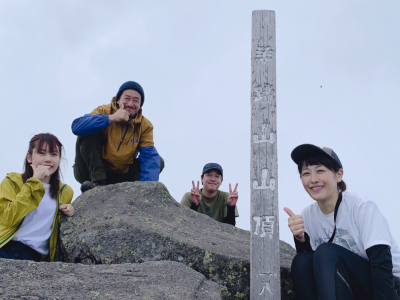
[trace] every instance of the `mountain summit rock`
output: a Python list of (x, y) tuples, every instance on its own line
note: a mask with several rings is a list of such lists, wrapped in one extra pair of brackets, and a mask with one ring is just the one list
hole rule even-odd
[[(57, 258), (63, 262), (89, 264), (112, 264), (139, 263), (155, 261), (173, 261), (183, 264), (204, 275), (207, 280), (211, 280), (218, 283), (223, 299), (248, 299), (250, 282), (250, 232), (230, 225), (218, 222), (209, 217), (182, 206), (172, 198), (165, 186), (158, 182), (132, 182), (98, 187), (84, 193), (74, 201), (75, 213), (74, 218), (64, 218), (60, 229), (61, 241)], [(288, 244), (280, 242), (281, 262), (282, 299), (291, 299), (289, 272), (291, 261), (296, 251)], [(168, 274), (168, 268), (163, 273)]]
[[(74, 201), (75, 214), (72, 218), (64, 217), (62, 221), (56, 258), (58, 262), (37, 262), (0, 259), (0, 272), (1, 276), (0, 299), (103, 299), (124, 300), (128, 299), (200, 300), (221, 300), (250, 299), (250, 232), (227, 224), (220, 223), (207, 216), (182, 206), (172, 198), (167, 189), (161, 182), (135, 182), (97, 187), (84, 193)], [(295, 251), (291, 246), (281, 241), (280, 246), (281, 270), (281, 300), (295, 299), (291, 288), (290, 267)]]

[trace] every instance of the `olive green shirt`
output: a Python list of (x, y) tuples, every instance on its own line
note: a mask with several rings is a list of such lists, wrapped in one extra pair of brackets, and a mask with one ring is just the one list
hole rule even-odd
[[(219, 191), (217, 193), (213, 198), (209, 198), (205, 197), (202, 193), (202, 189), (199, 191), (201, 195), (201, 199), (199, 207), (197, 211), (201, 213), (205, 214), (217, 221), (222, 222), (223, 218), (227, 216), (227, 201), (230, 193)], [(185, 206), (190, 208), (192, 203), (191, 197), (191, 193), (185, 193), (180, 203)], [(239, 217), (237, 206), (235, 206), (235, 217)]]

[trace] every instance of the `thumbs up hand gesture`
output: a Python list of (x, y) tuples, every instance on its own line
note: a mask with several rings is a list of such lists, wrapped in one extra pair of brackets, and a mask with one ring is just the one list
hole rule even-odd
[(124, 104), (121, 102), (119, 105), (119, 109), (113, 114), (109, 115), (109, 119), (110, 123), (117, 122), (127, 122), (129, 119), (129, 112), (124, 108)]
[(288, 221), (288, 226), (293, 234), (295, 238), (301, 242), (305, 242), (304, 229), (304, 225), (303, 220), (301, 215), (295, 215), (289, 208), (285, 207), (284, 210), (289, 216)]

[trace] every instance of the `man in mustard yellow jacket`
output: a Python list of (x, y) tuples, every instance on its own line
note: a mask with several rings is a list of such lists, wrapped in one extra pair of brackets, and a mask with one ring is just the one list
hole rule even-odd
[(78, 136), (76, 146), (76, 153), (74, 169), (74, 174), (77, 181), (81, 183), (81, 191), (83, 192), (96, 186), (129, 181), (158, 181), (160, 173), (164, 165), (163, 159), (159, 155), (154, 145), (153, 136), (153, 126), (149, 120), (142, 115), (142, 107), (145, 98), (143, 88), (137, 83), (133, 81), (127, 81), (120, 87), (115, 97), (113, 97), (110, 104), (100, 106), (88, 114), (74, 120), (72, 124), (72, 132)]

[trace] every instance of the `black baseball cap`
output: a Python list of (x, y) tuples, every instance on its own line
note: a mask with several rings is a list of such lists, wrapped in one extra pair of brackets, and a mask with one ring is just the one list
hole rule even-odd
[(215, 170), (219, 172), (223, 178), (223, 170), (221, 166), (219, 164), (215, 163), (209, 163), (207, 164), (203, 167), (203, 170), (202, 175), (207, 172), (211, 170)]
[(312, 152), (321, 153), (328, 156), (333, 159), (337, 162), (340, 168), (343, 168), (342, 164), (338, 156), (337, 155), (331, 148), (325, 147), (320, 148), (320, 147), (310, 144), (304, 144), (297, 146), (291, 153), (291, 157), (293, 161), (297, 164), (308, 154)]

